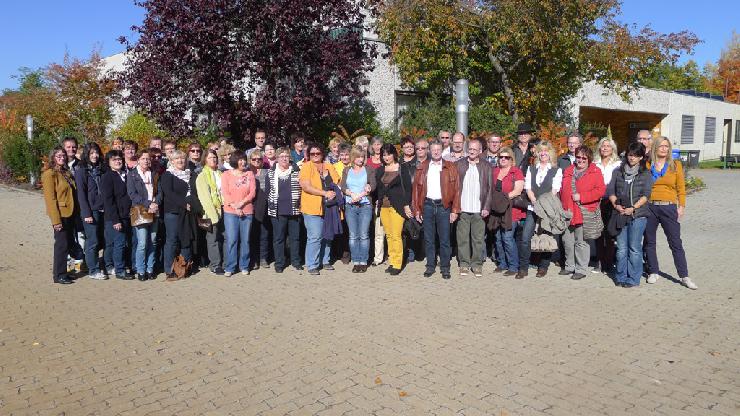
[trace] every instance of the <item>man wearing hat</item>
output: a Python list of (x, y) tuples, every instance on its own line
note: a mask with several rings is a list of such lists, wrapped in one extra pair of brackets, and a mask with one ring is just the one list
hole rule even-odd
[(516, 165), (522, 172), (526, 172), (529, 165), (530, 158), (534, 155), (533, 146), (530, 142), (532, 139), (532, 133), (535, 131), (530, 124), (526, 123), (519, 124), (517, 129), (518, 143), (513, 147), (513, 151), (516, 161)]

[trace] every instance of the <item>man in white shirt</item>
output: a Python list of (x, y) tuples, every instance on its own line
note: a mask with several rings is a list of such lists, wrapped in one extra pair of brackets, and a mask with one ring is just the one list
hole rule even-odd
[(436, 267), (436, 245), (439, 241), (440, 271), (444, 279), (450, 279), (450, 263), (452, 251), (450, 243), (450, 232), (451, 224), (455, 222), (460, 211), (460, 201), (459, 194), (460, 180), (456, 166), (452, 163), (442, 159), (443, 144), (437, 140), (430, 144), (430, 153), (431, 159), (423, 162), (417, 168), (412, 189), (412, 211), (417, 220), (423, 224), (426, 258), (426, 269), (424, 273), (424, 277), (430, 277), (434, 274)]
[(461, 211), (456, 229), (457, 251), (461, 277), (471, 272), (477, 277), (481, 278), (485, 244), (485, 219), (489, 214), (487, 208), (488, 195), (491, 187), (491, 165), (480, 157), (482, 146), (479, 140), (472, 140), (468, 146), (468, 157), (455, 162), (462, 185), (459, 194)]

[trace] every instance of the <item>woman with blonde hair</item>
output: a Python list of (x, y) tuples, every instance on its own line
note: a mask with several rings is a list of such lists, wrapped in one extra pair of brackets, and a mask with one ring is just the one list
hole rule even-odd
[(686, 201), (685, 178), (681, 162), (672, 159), (672, 146), (670, 140), (666, 137), (659, 137), (653, 141), (650, 160), (648, 166), (654, 182), (650, 197), (649, 212), (645, 234), (645, 242), (649, 275), (647, 283), (656, 284), (660, 270), (656, 250), (656, 237), (658, 224), (662, 226), (672, 253), (675, 267), (682, 282), (687, 288), (694, 290), (698, 287), (688, 276), (688, 268), (680, 234), (680, 221), (683, 216)]
[[(605, 185), (609, 185), (612, 181), (613, 173), (621, 166), (622, 162), (618, 155), (618, 151), (617, 146), (613, 139), (604, 136), (598, 143), (597, 148), (597, 153), (594, 158), (594, 163), (601, 171), (604, 178)], [(592, 272), (596, 273), (600, 272), (607, 273), (612, 270), (615, 263), (616, 248), (615, 241), (605, 228), (600, 237), (595, 240), (596, 254), (600, 266), (594, 268)], [(600, 206), (603, 223), (608, 224), (614, 209), (606, 194), (601, 199)]]
[(222, 172), (233, 169), (233, 168), (230, 164), (230, 160), (232, 155), (236, 150), (234, 146), (230, 144), (226, 143), (221, 145), (217, 151), (217, 154), (219, 162), (218, 170)]
[(349, 156), (350, 165), (343, 170), (340, 187), (345, 199), (345, 216), (349, 232), (349, 247), (352, 261), (354, 265), (352, 273), (362, 273), (367, 270), (369, 253), (369, 229), (373, 214), (373, 201), (371, 194), (376, 188), (375, 170), (366, 165), (366, 154), (360, 146), (353, 146)]
[[(511, 229), (500, 227), (496, 230), (495, 238), (496, 248), (498, 255), (498, 264), (497, 271), (503, 271), (505, 276), (513, 276), (517, 279), (521, 279), (527, 276), (528, 270), (520, 266), (520, 256), (516, 239), (517, 231), (526, 217), (526, 212), (522, 209), (511, 205)], [(502, 147), (498, 154), (498, 165), (492, 169), (493, 189), (506, 195), (510, 201), (523, 193), (525, 177), (515, 162), (515, 155), (512, 147)]]
[[(519, 272), (526, 274), (530, 264), (531, 248), (531, 242), (539, 218), (534, 209), (534, 203), (545, 194), (549, 193), (556, 198), (561, 188), (562, 182), (562, 171), (557, 165), (556, 153), (550, 142), (544, 140), (534, 147), (537, 162), (528, 168), (525, 174), (524, 189), (530, 202), (528, 206), (521, 235), (519, 250)], [(536, 274), (538, 278), (544, 277), (547, 273), (552, 257), (552, 252), (541, 252), (539, 259), (538, 270)]]
[(325, 161), (331, 164), (336, 164), (339, 160), (339, 148), (340, 144), (344, 143), (343, 139), (339, 137), (334, 137), (328, 142), (328, 147), (329, 151), (328, 151), (326, 156)]

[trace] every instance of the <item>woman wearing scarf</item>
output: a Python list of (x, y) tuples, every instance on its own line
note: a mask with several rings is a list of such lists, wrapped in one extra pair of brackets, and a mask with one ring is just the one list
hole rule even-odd
[(670, 140), (664, 136), (654, 140), (651, 151), (651, 160), (648, 166), (654, 180), (649, 207), (650, 215), (648, 217), (645, 235), (645, 241), (649, 274), (647, 283), (656, 283), (660, 272), (656, 249), (656, 242), (657, 226), (661, 225), (666, 236), (673, 256), (674, 264), (683, 284), (688, 288), (694, 290), (699, 288), (689, 277), (685, 253), (680, 234), (680, 220), (683, 216), (686, 201), (685, 178), (681, 162), (672, 159), (672, 148)]
[(277, 150), (277, 161), (268, 172), (266, 183), (267, 205), (267, 213), (271, 220), (273, 235), (273, 247), (275, 272), (282, 273), (287, 266), (285, 255), (286, 235), (289, 239), (290, 261), (295, 270), (304, 270), (301, 264), (300, 241), (300, 203), (301, 189), (299, 181), (300, 168), (291, 159), (289, 147), (282, 147)]
[(67, 276), (67, 256), (75, 243), (74, 239), (76, 231), (74, 215), (76, 206), (75, 201), (76, 185), (68, 169), (66, 152), (60, 145), (52, 150), (49, 158), (50, 168), (43, 172), (41, 177), (47, 213), (51, 221), (54, 237), (53, 268), (53, 282), (60, 284), (70, 284), (74, 282)]
[[(103, 201), (100, 186), (100, 182), (103, 172), (102, 153), (100, 148), (94, 141), (84, 145), (81, 165), (75, 172), (75, 182), (77, 189), (77, 195), (85, 236), (85, 262), (88, 268), (88, 277), (95, 280), (104, 280), (109, 277), (100, 269), (99, 260), (99, 250), (103, 232)], [(112, 260), (111, 253), (104, 251), (105, 265), (112, 268)]]
[[(159, 212), (158, 196), (157, 192), (159, 175), (151, 170), (151, 154), (149, 150), (142, 150), (138, 156), (138, 164), (136, 168), (129, 171), (126, 180), (128, 193), (133, 205), (140, 205), (150, 213), (156, 216)], [(136, 272), (136, 278), (140, 281), (153, 280), (157, 278), (154, 272), (155, 257), (157, 242), (157, 234), (158, 222), (156, 218), (152, 223), (133, 226), (136, 243), (134, 261)]]
[(237, 265), (244, 275), (249, 275), (250, 257), (250, 251), (249, 238), (254, 210), (253, 201), (256, 194), (254, 174), (249, 168), (248, 156), (241, 152), (233, 153), (230, 163), (235, 168), (222, 174), (222, 194), (224, 210), (225, 241), (225, 276), (229, 277), (237, 272)]
[(613, 172), (613, 180), (609, 183), (608, 198), (614, 209), (612, 214), (614, 218), (610, 220), (610, 232), (615, 232), (617, 227), (621, 227), (617, 239), (616, 264), (616, 284), (622, 287), (629, 288), (638, 286), (643, 272), (643, 255), (642, 242), (648, 214), (648, 202), (652, 188), (652, 177), (645, 164), (645, 148), (640, 142), (634, 142), (629, 145), (624, 163)]
[(566, 256), (565, 268), (558, 274), (563, 275), (571, 275), (571, 279), (578, 280), (585, 278), (590, 256), (590, 248), (585, 231), (585, 227), (594, 227), (596, 224), (590, 222), (596, 221), (593, 215), (584, 216), (584, 210), (594, 214), (599, 208), (601, 199), (606, 189), (601, 171), (592, 163), (593, 153), (589, 147), (582, 145), (575, 150), (575, 163), (564, 170), (560, 197), (564, 210), (571, 212), (572, 218), (569, 226), (563, 234), (563, 245)]
[(173, 272), (173, 265), (178, 249), (187, 264), (192, 260), (192, 247), (196, 234), (194, 218), (191, 213), (195, 211), (195, 175), (191, 175), (191, 171), (185, 168), (186, 164), (186, 156), (182, 151), (176, 150), (171, 153), (170, 167), (161, 177), (162, 209), (166, 231), (166, 238), (163, 252), (164, 262), (164, 270), (167, 276), (167, 281), (175, 281), (179, 279)]
[(211, 273), (218, 275), (223, 275), (224, 271), (222, 267), (222, 253), (221, 246), (223, 238), (223, 223), (221, 220), (222, 216), (223, 204), (221, 196), (222, 174), (218, 167), (219, 163), (219, 159), (215, 150), (208, 150), (205, 155), (203, 161), (203, 167), (201, 172), (196, 179), (196, 186), (198, 198), (204, 212), (204, 217), (211, 221), (211, 225), (210, 229), (206, 231), (205, 237), (209, 262), (209, 269)]

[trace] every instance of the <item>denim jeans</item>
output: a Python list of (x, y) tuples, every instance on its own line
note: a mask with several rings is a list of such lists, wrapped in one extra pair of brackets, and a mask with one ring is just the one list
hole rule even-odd
[(156, 247), (158, 222), (156, 220), (152, 223), (134, 227), (133, 233), (136, 237), (137, 244), (132, 251), (135, 253), (135, 265), (136, 273), (141, 274), (148, 273), (152, 273), (154, 269)]
[(450, 209), (446, 208), (440, 203), (436, 203), (425, 198), (423, 209), (423, 225), (426, 256), (426, 269), (436, 269), (436, 251), (435, 247), (438, 239), (439, 243), (440, 261), (440, 270), (444, 273), (449, 273), (450, 269), (451, 252), (450, 239)]
[(250, 264), (250, 250), (249, 239), (253, 215), (249, 215), (239, 216), (235, 214), (225, 213), (224, 218), (225, 250), (225, 260), (224, 271), (233, 273), (237, 271), (237, 262), (240, 271), (248, 271)]
[[(636, 218), (622, 228), (617, 238), (617, 247), (616, 258), (617, 268), (615, 280), (619, 283), (623, 283), (631, 285), (639, 285), (643, 270), (643, 260), (642, 241), (647, 223), (647, 217)], [(612, 215), (621, 215), (615, 211)]]
[(280, 215), (276, 217), (271, 217), (273, 236), (273, 250), (275, 258), (274, 266), (276, 270), (284, 269), (287, 265), (285, 256), (286, 236), (288, 237), (291, 265), (296, 268), (301, 268), (300, 231), (301, 231), (300, 222), (300, 216), (286, 216)]
[(180, 253), (186, 261), (191, 261), (191, 244), (183, 245), (182, 246), (179, 235), (179, 229), (180, 215), (173, 213), (164, 213), (164, 221), (166, 233), (165, 243), (163, 251), (163, 259), (164, 272), (168, 274), (172, 272), (172, 266), (179, 247)]
[[(536, 214), (532, 211), (528, 211), (526, 219), (521, 223), (520, 221), (520, 227), (522, 230), (518, 248), (519, 250), (519, 271), (527, 271), (530, 265), (531, 251), (531, 241), (534, 234), (538, 218)], [(541, 252), (539, 255), (539, 260), (538, 269), (548, 270), (553, 253), (551, 252)], [(557, 236), (552, 236), (558, 240)]]
[(118, 231), (113, 228), (113, 221), (105, 221), (105, 229), (106, 251), (110, 252), (112, 256), (112, 260), (116, 275), (124, 275), (126, 271), (126, 260), (125, 255), (127, 240), (126, 236), (129, 232), (129, 224), (128, 219), (121, 220), (122, 229)]
[(369, 235), (370, 225), (373, 216), (372, 205), (368, 204), (360, 205), (347, 204), (345, 207), (345, 216), (349, 232), (349, 246), (352, 262), (357, 265), (367, 265), (368, 261), (370, 244)]
[(496, 231), (496, 237), (495, 239), (498, 267), (511, 271), (516, 272), (520, 270), (520, 263), (519, 254), (515, 237), (517, 229), (520, 225), (520, 221), (512, 222), (512, 227), (509, 231), (499, 227)]
[(324, 220), (322, 216), (303, 214), (304, 222), (306, 228), (307, 236), (305, 256), (306, 267), (310, 270), (318, 269), (322, 265), (326, 265), (330, 263), (330, 247), (331, 241), (323, 239), (323, 228)]
[(93, 222), (89, 224), (83, 221), (83, 225), (85, 234), (85, 245), (84, 249), (85, 255), (85, 261), (90, 275), (94, 275), (100, 271), (99, 258), (99, 252), (101, 237), (103, 226), (102, 220), (103, 214), (101, 211), (93, 211), (92, 213)]

